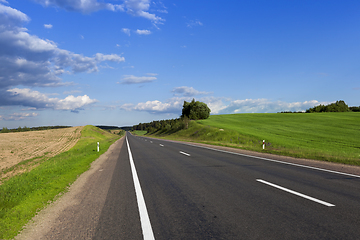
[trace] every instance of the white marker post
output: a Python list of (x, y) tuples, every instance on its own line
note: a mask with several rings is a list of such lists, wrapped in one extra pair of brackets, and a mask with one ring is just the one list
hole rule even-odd
[(265, 149), (265, 140), (263, 140), (263, 149)]
[(97, 152), (99, 152), (99, 142), (97, 142)]

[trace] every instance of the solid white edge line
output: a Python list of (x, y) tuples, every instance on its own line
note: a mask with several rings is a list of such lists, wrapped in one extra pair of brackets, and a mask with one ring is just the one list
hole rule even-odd
[(153, 240), (155, 239), (147, 210), (145, 202), (141, 188), (137, 173), (135, 166), (130, 148), (128, 141), (128, 140), (127, 136), (126, 139), (129, 155), (130, 162), (132, 173), (134, 184), (136, 194), (137, 198), (139, 212), (142, 229), (144, 239), (147, 240)]
[(231, 154), (236, 155), (242, 156), (259, 159), (262, 160), (274, 162), (284, 164), (300, 167), (316, 170), (342, 175), (347, 176), (358, 178), (360, 178), (360, 175), (357, 175), (340, 172), (326, 169), (314, 167), (298, 164), (280, 161), (278, 160), (271, 159), (260, 157), (244, 154), (238, 153), (222, 150), (217, 149), (203, 146), (194, 145), (182, 142), (177, 142), (169, 140), (164, 140), (162, 141), (167, 141), (175, 143), (177, 143), (194, 147), (202, 148), (215, 151)]
[(244, 154), (238, 153), (222, 150), (212, 148), (208, 147), (193, 145), (192, 144), (180, 143), (185, 145), (192, 146), (207, 149), (220, 152), (228, 153), (230, 154), (242, 156), (254, 158), (262, 160), (274, 162), (284, 164), (300, 167), (316, 170), (332, 173), (348, 176), (358, 178), (360, 178), (360, 176), (358, 175), (350, 174), (336, 171), (325, 169), (309, 166), (298, 164), (280, 161), (278, 160), (271, 159), (260, 157)]
[(178, 152), (182, 154), (190, 157), (191, 155), (187, 153), (180, 151)]
[(334, 207), (335, 205), (318, 199), (314, 198), (298, 192), (282, 187), (278, 185), (274, 184), (271, 183), (260, 179), (256, 179), (256, 181), (263, 183), (268, 185), (279, 189), (287, 192), (304, 198), (310, 200), (324, 205), (330, 207)]

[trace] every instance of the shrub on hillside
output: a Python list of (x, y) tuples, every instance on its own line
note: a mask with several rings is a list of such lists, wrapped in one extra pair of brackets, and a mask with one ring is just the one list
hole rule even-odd
[(192, 120), (206, 119), (209, 117), (211, 109), (210, 111), (209, 107), (204, 103), (199, 101), (195, 101), (195, 99), (194, 99), (190, 102), (188, 102), (184, 101), (181, 118), (187, 117)]

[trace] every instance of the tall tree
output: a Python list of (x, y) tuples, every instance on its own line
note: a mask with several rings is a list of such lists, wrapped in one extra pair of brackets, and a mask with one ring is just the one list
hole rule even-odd
[(190, 102), (184, 101), (181, 118), (187, 117), (192, 120), (205, 119), (209, 117), (211, 111), (207, 105), (207, 104), (204, 103), (199, 101), (195, 101), (195, 99), (194, 99)]

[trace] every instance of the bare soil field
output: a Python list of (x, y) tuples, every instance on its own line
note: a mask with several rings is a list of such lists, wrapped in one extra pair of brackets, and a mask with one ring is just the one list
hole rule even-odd
[(73, 147), (81, 136), (81, 131), (83, 127), (70, 127), (72, 128), (55, 129), (39, 131), (35, 131), (12, 133), (4, 133), (0, 134), (0, 179), (6, 178), (19, 172), (23, 172), (32, 167), (42, 160), (52, 157)]

